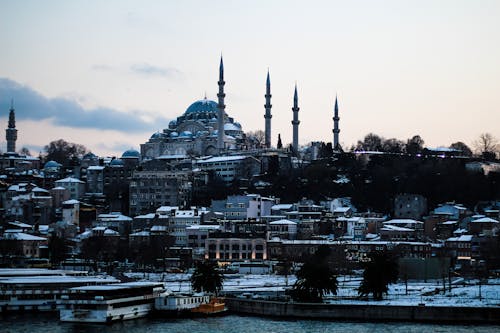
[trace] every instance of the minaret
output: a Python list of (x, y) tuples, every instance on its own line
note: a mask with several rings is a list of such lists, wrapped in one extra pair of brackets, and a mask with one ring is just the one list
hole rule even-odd
[(334, 115), (333, 119), (334, 123), (333, 134), (333, 150), (339, 150), (339, 131), (340, 133), (339, 124), (339, 119), (340, 119), (338, 115), (338, 100), (336, 95), (334, 110)]
[(17, 130), (15, 127), (15, 111), (13, 106), (13, 102), (11, 99), (11, 106), (9, 114), (9, 118), (8, 127), (6, 130), (7, 150), (7, 152), (15, 152), (17, 136)]
[(266, 148), (270, 148), (271, 146), (271, 117), (272, 119), (271, 110), (272, 107), (271, 102), (271, 97), (272, 97), (270, 89), (270, 78), (269, 71), (268, 69), (266, 84), (266, 95), (265, 93), (266, 104), (264, 105), (265, 109), (265, 116), (264, 114), (265, 122), (265, 142)]
[(293, 142), (292, 146), (295, 154), (298, 155), (298, 133), (300, 121), (298, 119), (298, 113), (299, 109), (298, 104), (297, 85), (295, 85), (294, 98), (294, 105), (292, 109), (293, 113), (293, 119), (291, 123), (292, 123), (293, 127)]
[(217, 95), (218, 99), (218, 129), (217, 144), (217, 148), (220, 154), (224, 149), (224, 117), (225, 113), (224, 108), (225, 110), (224, 99), (225, 95), (224, 90), (225, 81), (224, 80), (224, 75), (223, 60), (221, 55), (219, 71), (219, 79), (218, 83), (219, 91)]

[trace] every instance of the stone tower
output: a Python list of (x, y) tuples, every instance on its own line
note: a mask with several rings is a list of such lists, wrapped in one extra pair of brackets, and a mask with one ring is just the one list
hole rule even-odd
[(294, 98), (294, 102), (292, 110), (293, 112), (293, 119), (291, 123), (292, 123), (293, 127), (293, 141), (292, 145), (294, 152), (294, 153), (298, 155), (298, 138), (299, 126), (300, 122), (298, 118), (298, 113), (299, 109), (298, 104), (297, 85), (295, 85)]
[(219, 71), (219, 79), (218, 83), (219, 91), (217, 95), (218, 99), (218, 113), (217, 117), (218, 124), (217, 147), (220, 154), (224, 148), (224, 120), (225, 110), (224, 97), (225, 99), (224, 86), (225, 85), (224, 76), (223, 59), (221, 55)]
[(336, 150), (340, 150), (339, 141), (339, 131), (340, 133), (339, 124), (339, 118), (340, 120), (338, 113), (338, 100), (336, 95), (334, 110), (334, 115), (333, 119), (334, 123), (333, 134), (333, 149)]
[(9, 118), (8, 127), (6, 130), (7, 150), (7, 152), (15, 152), (16, 150), (17, 130), (15, 127), (15, 111), (13, 105), (13, 101), (11, 101), (11, 106), (9, 114)]
[(269, 70), (267, 74), (266, 87), (266, 91), (265, 98), (266, 102), (265, 107), (265, 116), (264, 114), (265, 122), (265, 142), (266, 148), (270, 148), (271, 146), (271, 117), (272, 119), (271, 110), (272, 107), (271, 102), (271, 98), (270, 83), (270, 79)]

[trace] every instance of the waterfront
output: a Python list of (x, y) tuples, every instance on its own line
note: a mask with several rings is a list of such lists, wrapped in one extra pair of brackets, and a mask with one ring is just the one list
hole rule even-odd
[(75, 324), (59, 322), (57, 315), (41, 314), (13, 314), (1, 317), (1, 333), (18, 333), (39, 332), (64, 333), (69, 332), (74, 333), (101, 332), (106, 333), (125, 332), (129, 333), (144, 332), (152, 333), (159, 332), (188, 332), (192, 333), (211, 332), (231, 333), (236, 332), (254, 333), (269, 332), (299, 333), (304, 332), (312, 333), (337, 332), (400, 332), (411, 333), (430, 332), (477, 333), (500, 332), (500, 325), (458, 325), (382, 322), (377, 323), (333, 321), (305, 320), (282, 320), (244, 316), (229, 315), (224, 317), (187, 319), (142, 319), (115, 323), (111, 325)]

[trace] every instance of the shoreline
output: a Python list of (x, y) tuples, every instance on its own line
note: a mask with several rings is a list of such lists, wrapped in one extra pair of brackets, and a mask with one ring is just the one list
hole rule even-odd
[(469, 323), (500, 324), (500, 307), (496, 306), (488, 307), (445, 306), (413, 305), (361, 304), (346, 304), (302, 303), (234, 298), (226, 298), (226, 303), (231, 313), (245, 315), (254, 315), (266, 317), (304, 319), (319, 319), (348, 321), (352, 320), (369, 322), (378, 321), (441, 323), (455, 323), (460, 324)]

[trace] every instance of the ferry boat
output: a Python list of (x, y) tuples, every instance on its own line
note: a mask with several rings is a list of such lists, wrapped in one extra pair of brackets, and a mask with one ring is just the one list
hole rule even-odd
[(0, 270), (0, 313), (22, 311), (54, 311), (58, 309), (58, 301), (62, 295), (68, 292), (69, 288), (81, 286), (86, 286), (117, 283), (121, 281), (111, 277), (86, 276), (76, 272), (71, 276), (63, 275), (62, 271), (34, 270), (10, 269), (12, 270)]
[(61, 298), (60, 320), (64, 322), (109, 323), (115, 321), (133, 319), (146, 316), (152, 312), (156, 298), (165, 290), (163, 283), (143, 282), (131, 282), (108, 285), (79, 287), (70, 289), (68, 293)]
[(155, 300), (155, 310), (157, 314), (172, 316), (190, 316), (205, 315), (209, 316), (224, 313), (227, 309), (222, 299), (213, 297), (200, 293), (197, 294), (165, 292)]
[(155, 301), (154, 310), (162, 315), (173, 316), (189, 316), (192, 310), (198, 307), (202, 304), (210, 302), (210, 296), (201, 293), (197, 294), (187, 293), (175, 293), (168, 291), (166, 291), (159, 296)]

